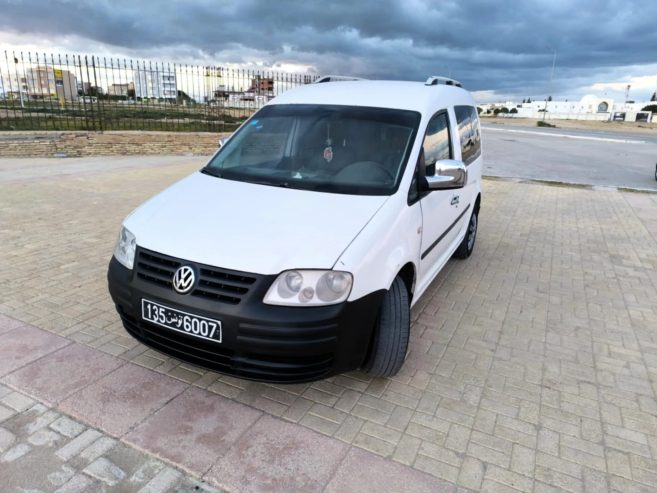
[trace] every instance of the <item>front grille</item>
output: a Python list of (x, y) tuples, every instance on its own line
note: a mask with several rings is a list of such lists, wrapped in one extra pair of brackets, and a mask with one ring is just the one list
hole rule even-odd
[(125, 328), (135, 338), (150, 347), (181, 360), (209, 369), (239, 377), (263, 381), (292, 383), (316, 380), (327, 374), (333, 365), (333, 354), (316, 355), (309, 357), (292, 355), (283, 357), (263, 354), (238, 352), (216, 343), (203, 340), (162, 328), (143, 321), (136, 320), (127, 314), (119, 306), (119, 312)]
[(137, 253), (136, 268), (136, 274), (141, 280), (167, 288), (173, 289), (172, 281), (175, 271), (182, 265), (196, 265), (199, 278), (194, 289), (191, 293), (192, 296), (208, 299), (219, 302), (234, 305), (238, 304), (247, 293), (252, 285), (256, 282), (257, 278), (250, 274), (193, 263), (140, 248)]

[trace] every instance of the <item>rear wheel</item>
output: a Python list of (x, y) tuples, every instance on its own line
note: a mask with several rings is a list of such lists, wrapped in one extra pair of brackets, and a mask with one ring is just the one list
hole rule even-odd
[(389, 291), (385, 294), (377, 320), (369, 358), (363, 368), (369, 375), (377, 377), (386, 377), (395, 375), (400, 369), (405, 359), (408, 346), (410, 327), (410, 306), (408, 290), (401, 277), (396, 277)]
[(461, 259), (466, 259), (471, 255), (474, 248), (476, 238), (478, 222), (478, 212), (476, 209), (471, 215), (467, 230), (462, 242), (454, 253), (454, 257)]

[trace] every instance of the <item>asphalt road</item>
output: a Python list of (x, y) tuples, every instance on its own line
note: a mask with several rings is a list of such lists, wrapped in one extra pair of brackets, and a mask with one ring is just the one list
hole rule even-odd
[(657, 191), (657, 182), (655, 178), (655, 168), (657, 161), (657, 136), (650, 135), (559, 129), (543, 129), (528, 127), (501, 128), (493, 126), (483, 126), (482, 137), (484, 148), (484, 174), (490, 176), (544, 180), (600, 186), (624, 187)]

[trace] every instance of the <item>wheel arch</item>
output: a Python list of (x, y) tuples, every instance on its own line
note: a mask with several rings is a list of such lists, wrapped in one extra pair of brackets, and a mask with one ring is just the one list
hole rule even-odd
[(403, 281), (407, 289), (409, 296), (409, 300), (412, 301), (416, 280), (416, 269), (414, 264), (409, 261), (401, 268), (397, 274)]

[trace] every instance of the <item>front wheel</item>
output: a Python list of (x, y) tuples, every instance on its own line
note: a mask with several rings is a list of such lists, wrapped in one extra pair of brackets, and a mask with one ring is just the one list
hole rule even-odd
[(474, 247), (476, 238), (478, 222), (478, 211), (474, 210), (470, 218), (468, 225), (467, 230), (462, 242), (454, 253), (454, 257), (460, 259), (466, 259), (472, 254)]
[(410, 309), (409, 294), (405, 284), (400, 277), (396, 277), (383, 299), (377, 319), (369, 357), (362, 370), (375, 377), (388, 377), (397, 374), (405, 360), (409, 340), (410, 328)]

